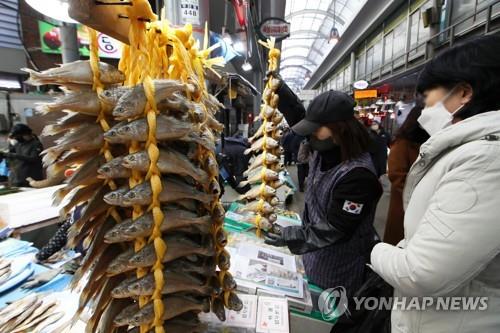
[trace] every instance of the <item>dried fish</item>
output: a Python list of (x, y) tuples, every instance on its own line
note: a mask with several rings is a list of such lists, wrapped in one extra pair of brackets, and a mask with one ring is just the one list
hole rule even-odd
[[(143, 85), (139, 84), (134, 87), (121, 96), (116, 106), (113, 110), (113, 116), (117, 119), (122, 120), (143, 114), (147, 103), (147, 100)], [(173, 95), (175, 92), (186, 91), (194, 92), (196, 88), (192, 85), (182, 83), (176, 80), (154, 80), (155, 101), (160, 101)]]
[[(200, 244), (180, 234), (168, 235), (163, 238), (168, 245), (167, 250), (164, 257), (162, 258), (162, 262), (168, 262), (184, 256), (193, 255), (210, 256), (214, 254), (213, 242), (210, 237), (207, 238)], [(152, 266), (156, 260), (156, 253), (153, 244), (149, 244), (133, 255), (128, 261), (128, 267), (135, 268)]]
[(117, 157), (99, 167), (97, 171), (98, 175), (98, 178), (106, 179), (125, 178), (129, 178), (131, 175), (131, 171), (123, 165), (124, 157)]
[[(165, 148), (160, 150), (159, 158), (157, 164), (159, 171), (165, 174), (176, 174), (182, 176), (188, 176), (205, 185), (209, 179), (207, 173), (200, 168), (196, 166), (184, 155), (172, 149)], [(128, 168), (145, 172), (148, 170), (150, 163), (149, 155), (145, 150), (131, 155), (126, 156), (123, 160), (123, 166)]]
[(266, 185), (262, 186), (256, 186), (251, 189), (246, 193), (238, 197), (238, 200), (249, 199), (253, 199), (258, 198), (262, 195), (266, 197), (271, 197), (275, 195), (276, 194), (276, 190), (269, 186)]
[(263, 149), (272, 149), (278, 147), (279, 145), (278, 141), (277, 141), (270, 137), (263, 137), (253, 143), (251, 147), (245, 150), (244, 154), (247, 155), (251, 153), (252, 152), (257, 152)]
[[(192, 228), (194, 232), (204, 234), (208, 233), (211, 226), (211, 216), (207, 215), (199, 217), (195, 213), (183, 210), (181, 210), (174, 206), (163, 209), (164, 219), (160, 229), (164, 233), (180, 229)], [(105, 237), (105, 241), (109, 243), (114, 243), (134, 240), (139, 237), (143, 237), (149, 235), (153, 229), (154, 223), (152, 214), (148, 213), (134, 220), (129, 219), (117, 225), (106, 233)]]
[(79, 91), (66, 94), (58, 98), (52, 103), (45, 103), (37, 104), (36, 110), (44, 114), (52, 112), (67, 110), (83, 114), (84, 115), (97, 116), (99, 113), (101, 108), (98, 96), (94, 91)]
[[(89, 85), (93, 84), (93, 75), (89, 60), (84, 61), (80, 61), (63, 64), (58, 67), (39, 72), (26, 68), (20, 69), (30, 74), (30, 77), (26, 83), (38, 86), (48, 84), (60, 84), (64, 85), (68, 83), (73, 84), (84, 84)], [(101, 82), (105, 84), (113, 84), (122, 82), (125, 80), (125, 76), (113, 66), (102, 62), (99, 63), (100, 77)]]

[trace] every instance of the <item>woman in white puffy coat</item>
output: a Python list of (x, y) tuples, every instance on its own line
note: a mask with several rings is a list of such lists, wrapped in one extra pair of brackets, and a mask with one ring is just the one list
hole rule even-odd
[[(436, 308), (437, 299), (424, 309), (407, 311), (400, 306), (393, 308), (391, 316), (392, 333), (500, 333), (500, 110), (500, 36), (487, 36), (475, 39), (447, 50), (428, 63), (420, 75), (417, 90), (425, 96), (426, 106), (418, 122), (432, 137), (420, 148), (420, 155), (408, 174), (404, 194), (405, 217), (404, 222), (405, 239), (396, 247), (382, 242), (375, 246), (371, 254), (371, 268), (396, 289), (393, 295), (400, 297), (419, 296), (421, 306), (425, 297), (473, 297), (465, 302), (479, 302), (477, 310), (467, 310), (462, 302), (454, 304), (461, 309), (452, 311)], [(488, 297), (486, 310), (485, 299), (480, 297)]]

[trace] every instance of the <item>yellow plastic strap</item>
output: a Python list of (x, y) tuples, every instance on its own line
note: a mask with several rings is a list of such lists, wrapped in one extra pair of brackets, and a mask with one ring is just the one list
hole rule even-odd
[(231, 291), (224, 291), (224, 304), (228, 309), (229, 307), (229, 298), (231, 294)]

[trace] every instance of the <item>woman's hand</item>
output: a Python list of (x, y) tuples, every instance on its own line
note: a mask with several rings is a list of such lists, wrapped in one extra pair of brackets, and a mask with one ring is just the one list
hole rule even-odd
[(264, 241), (266, 244), (278, 247), (283, 247), (287, 245), (285, 239), (280, 235), (273, 233), (267, 233), (265, 236)]

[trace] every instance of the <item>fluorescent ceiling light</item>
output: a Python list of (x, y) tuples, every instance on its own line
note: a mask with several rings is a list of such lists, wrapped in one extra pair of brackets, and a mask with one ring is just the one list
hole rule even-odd
[(70, 17), (68, 13), (69, 5), (68, 0), (43, 0), (45, 1), (37, 0), (25, 0), (32, 8), (46, 16), (59, 21), (70, 23), (79, 23)]
[(0, 79), (0, 88), (11, 89), (21, 89), (21, 85), (19, 81), (18, 80), (10, 79)]

